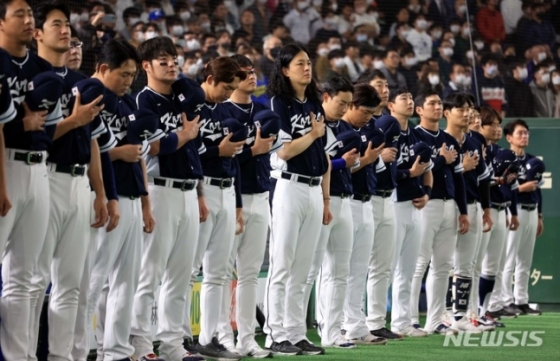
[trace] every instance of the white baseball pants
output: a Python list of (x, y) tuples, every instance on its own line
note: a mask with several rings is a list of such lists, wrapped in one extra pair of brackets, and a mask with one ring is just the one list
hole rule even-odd
[(391, 278), (391, 268), (394, 256), (396, 235), (394, 203), (391, 197), (384, 198), (377, 196), (373, 196), (372, 200), (375, 224), (375, 233), (373, 247), (370, 256), (368, 272), (367, 291), (367, 306), (368, 311), (366, 322), (369, 330), (378, 330), (386, 326), (387, 302), (387, 296)]
[[(245, 222), (245, 229), (243, 233), (235, 237), (233, 248), (229, 261), (228, 274), (231, 274), (235, 263), (237, 267), (236, 313), (236, 321), (238, 334), (237, 339), (237, 348), (245, 355), (255, 343), (255, 336), (256, 320), (255, 313), (258, 300), (258, 277), (263, 261), (266, 248), (267, 237), (270, 220), (269, 192), (255, 194), (242, 194), (243, 208), (243, 218)], [(224, 287), (224, 295), (222, 301), (222, 315), (219, 320), (219, 343), (233, 343), (233, 332), (229, 321), (231, 303), (230, 282), (225, 282)]]
[(395, 252), (392, 265), (392, 297), (391, 320), (391, 330), (394, 332), (399, 332), (411, 325), (411, 312), (410, 308), (411, 290), (412, 279), (415, 271), (420, 246), (419, 221), (421, 215), (420, 211), (410, 201), (394, 203), (396, 233)]
[(457, 243), (458, 221), (458, 211), (454, 200), (431, 199), (421, 212), (420, 223), (420, 249), (411, 289), (411, 315), (412, 323), (419, 323), (418, 309), (419, 299), (423, 275), (430, 264), (426, 285), (426, 291), (428, 308), (425, 331), (433, 331), (442, 321), (442, 316), (445, 310), (445, 299), (448, 287), (448, 277), (452, 268), (453, 254)]
[(469, 222), (470, 224), (468, 232), (464, 234), (457, 234), (457, 241), (453, 256), (453, 262), (454, 274), (463, 278), (472, 278), (474, 269), (475, 258), (480, 244), (482, 233), (482, 215), (479, 203), (474, 203), (467, 206)]
[[(33, 271), (43, 247), (49, 221), (50, 193), (49, 181), (45, 163), (32, 165), (28, 165), (21, 161), (12, 160), (16, 151), (12, 149), (6, 149), (7, 158), (6, 163), (6, 171), (7, 191), (13, 206), (5, 217), (0, 217), (0, 250), (3, 254), (2, 265), (2, 295), (0, 303), (1, 326), (0, 331), (0, 341), (5, 360), (23, 361), (28, 359), (28, 350), (35, 343), (29, 326), (35, 312), (32, 291)], [(46, 152), (43, 152), (43, 159), (46, 159)]]
[(306, 310), (303, 306), (304, 288), (312, 264), (322, 225), (323, 209), (324, 211), (321, 186), (314, 186), (283, 179), (277, 179), (272, 208), (272, 229), (269, 249), (270, 255), (270, 263), (264, 303), (266, 320), (264, 331), (267, 335), (266, 346), (269, 347), (274, 342), (288, 341), (296, 343), (306, 338), (306, 326), (302, 327), (302, 320), (306, 320)]
[(495, 281), (493, 290), (487, 302), (482, 305), (480, 314), (484, 315), (486, 310), (493, 311), (497, 311), (503, 307), (500, 300), (501, 292), (501, 276), (505, 262), (505, 247), (508, 233), (508, 229), (506, 225), (506, 220), (507, 216), (505, 210), (499, 210), (491, 208), (491, 212), (493, 223), (493, 227), (491, 231), (483, 235), (483, 239), (487, 234), (488, 241), (486, 249), (482, 255), (481, 270), (481, 276), (491, 276), (495, 277)]
[(346, 331), (346, 335), (350, 338), (357, 338), (362, 337), (368, 334), (369, 330), (366, 324), (366, 317), (363, 311), (363, 298), (366, 285), (369, 264), (369, 260), (374, 241), (375, 227), (373, 212), (373, 206), (371, 201), (363, 202), (359, 200), (351, 200), (351, 207), (354, 233), (352, 249), (349, 266), (349, 272), (344, 304), (344, 322), (343, 327)]
[[(515, 231), (510, 231), (507, 242), (505, 264), (502, 279), (502, 301), (505, 306), (514, 303), (520, 305), (529, 303), (528, 286), (536, 237), (538, 222), (538, 209), (530, 211), (524, 210), (518, 205), (519, 228)], [(515, 282), (512, 291), (512, 276), (514, 276)]]
[(182, 320), (188, 289), (190, 272), (198, 239), (200, 219), (196, 189), (183, 192), (179, 189), (150, 185), (149, 188), (152, 201), (153, 213), (157, 223), (153, 233), (144, 235), (144, 248), (141, 263), (139, 283), (134, 297), (131, 333), (135, 355), (139, 358), (153, 352), (151, 325), (152, 311), (156, 290), (161, 280), (157, 314), (158, 326), (156, 338), (161, 341), (159, 351), (170, 361), (180, 360), (184, 353)]

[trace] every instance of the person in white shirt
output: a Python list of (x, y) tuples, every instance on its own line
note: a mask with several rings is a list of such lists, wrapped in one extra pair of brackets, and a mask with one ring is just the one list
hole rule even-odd
[(314, 36), (318, 29), (319, 29), (323, 26), (320, 14), (312, 7), (309, 0), (297, 0), (293, 2), (294, 8), (284, 16), (283, 23), (290, 29), (292, 37), (294, 40), (302, 44), (307, 45)]
[(420, 61), (424, 61), (432, 56), (432, 39), (430, 35), (425, 31), (428, 27), (428, 23), (423, 14), (419, 14), (415, 20), (414, 27), (406, 36), (406, 40), (411, 44), (416, 55), (416, 58)]
[(354, 82), (364, 70), (364, 68), (361, 62), (359, 44), (353, 41), (349, 41), (344, 44), (344, 48), (345, 56), (343, 59), (347, 69), (350, 80)]
[(378, 23), (378, 13), (374, 11), (368, 11), (368, 5), (366, 0), (354, 0), (354, 8), (355, 14), (353, 15), (353, 19), (352, 24), (354, 28), (361, 25), (367, 25), (367, 30), (371, 32), (374, 37), (380, 34), (380, 27)]
[(522, 0), (502, 0), (500, 5), (500, 9), (504, 22), (505, 30), (506, 34), (511, 34), (515, 33), (518, 21), (523, 16), (522, 5)]

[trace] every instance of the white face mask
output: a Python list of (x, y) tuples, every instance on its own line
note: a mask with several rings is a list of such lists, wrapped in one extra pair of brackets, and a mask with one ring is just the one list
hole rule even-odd
[(223, 3), (225, 7), (229, 9), (231, 6), (232, 8), (233, 2), (230, 0), (225, 0)]
[(191, 65), (187, 68), (187, 69), (186, 73), (191, 76), (195, 76), (198, 72), (200, 68), (200, 66), (196, 63)]
[(80, 20), (80, 14), (75, 13), (71, 13), (70, 16), (70, 23), (74, 25), (78, 23)]
[(440, 39), (442, 35), (442, 31), (435, 31), (433, 32), (432, 33), (432, 37), (436, 39)]
[(301, 1), (297, 3), (297, 6), (300, 11), (302, 11), (308, 7), (309, 7), (309, 2), (307, 1)]
[(136, 40), (140, 42), (144, 41), (145, 37), (143, 32), (141, 31), (137, 31), (135, 32), (136, 36)]
[(460, 16), (461, 15), (465, 14), (467, 10), (467, 6), (465, 5), (461, 5), (457, 8), (457, 12)]
[(181, 68), (184, 64), (185, 60), (183, 55), (178, 55), (177, 57), (178, 67)]
[(329, 49), (327, 48), (320, 48), (318, 51), (318, 55), (322, 57), (326, 56), (329, 52)]
[(330, 45), (329, 45), (328, 49), (332, 51), (332, 50), (336, 50), (341, 49), (341, 45), (337, 44), (332, 44)]
[(313, 0), (313, 6), (316, 7), (321, 7), (323, 2), (322, 0)]
[(456, 25), (451, 25), (450, 28), (451, 32), (455, 35), (459, 33), (460, 31), (460, 25), (458, 25), (454, 24)]
[(418, 62), (418, 61), (415, 56), (411, 58), (409, 57), (410, 58), (405, 58), (405, 64), (410, 67), (411, 67), (415, 66)]
[(552, 84), (558, 86), (556, 85), (560, 85), (560, 75), (554, 75), (552, 78)]
[(486, 74), (490, 76), (494, 76), (497, 75), (498, 71), (498, 69), (496, 65), (489, 65), (486, 69)]
[(466, 76), (463, 84), (468, 87), (470, 86), (472, 82), (472, 78), (470, 76)]
[(431, 85), (435, 85), (439, 84), (440, 80), (440, 79), (439, 75), (435, 74), (431, 74), (428, 76), (428, 80)]
[(528, 72), (527, 68), (517, 68), (518, 70), (518, 76), (522, 81), (526, 79), (528, 76)]
[(186, 21), (191, 18), (191, 13), (188, 11), (182, 11), (180, 14), (180, 18), (182, 21)]
[(477, 49), (478, 50), (482, 50), (484, 47), (484, 42), (480, 41), (475, 42), (474, 44)]
[(466, 52), (466, 57), (472, 60), (473, 58), (474, 60), (474, 52), (473, 54), (472, 50), (470, 50)]
[(426, 20), (422, 19), (420, 19), (416, 21), (416, 24), (418, 28), (423, 30), (426, 29), (428, 24)]
[(544, 60), (548, 57), (547, 56), (546, 52), (539, 52), (537, 56), (539, 62)]
[(551, 80), (550, 73), (545, 73), (541, 75), (541, 82), (544, 84), (549, 84)]
[(468, 37), (470, 34), (470, 28), (468, 27), (462, 29), (462, 34), (464, 37)]
[(187, 48), (191, 51), (194, 50), (198, 50), (201, 48), (200, 43), (197, 39), (190, 39), (192, 40), (187, 40), (186, 44)]
[(454, 47), (456, 43), (454, 38), (451, 38), (447, 40), (451, 43), (451, 45)]
[(466, 78), (464, 74), (460, 74), (456, 76), (455, 75), (455, 79), (454, 83), (458, 85), (463, 85), (465, 81)]
[(420, 5), (410, 5), (409, 4), (408, 9), (411, 11), (415, 13), (418, 13), (420, 11), (421, 7)]
[(357, 34), (356, 36), (356, 40), (359, 42), (366, 42), (368, 39), (368, 35), (366, 34)]
[(157, 33), (154, 31), (147, 31), (145, 34), (145, 39), (147, 40), (157, 37)]
[(343, 58), (336, 58), (334, 62), (335, 67), (339, 69), (344, 67), (345, 63)]
[(442, 52), (444, 56), (448, 56), (449, 57), (453, 55), (454, 51), (453, 49), (449, 47), (446, 47), (442, 49)]
[(385, 66), (383, 61), (381, 60), (375, 60), (373, 63), (373, 67), (378, 70), (384, 68)]
[(336, 17), (331, 17), (333, 18), (326, 18), (324, 21), (324, 22), (328, 27), (332, 29), (336, 29), (338, 22)]
[(87, 12), (85, 12), (80, 15), (80, 19), (82, 22), (86, 22), (89, 21), (89, 13)]
[(211, 23), (209, 22), (203, 22), (205, 23), (201, 23), (201, 25), (200, 25), (202, 29), (208, 32), (209, 30), (210, 32), (211, 27)]
[(172, 28), (172, 34), (176, 36), (180, 36), (184, 33), (184, 29), (182, 25), (174, 25)]

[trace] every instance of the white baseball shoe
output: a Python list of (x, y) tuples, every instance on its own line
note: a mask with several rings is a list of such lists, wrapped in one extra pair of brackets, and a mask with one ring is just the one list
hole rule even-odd
[(473, 333), (477, 334), (483, 332), (483, 330), (471, 323), (470, 319), (465, 316), (458, 320), (453, 320), (452, 327), (452, 328), (456, 329), (461, 332)]
[(385, 345), (388, 341), (384, 338), (374, 336), (369, 333), (359, 338), (350, 338), (346, 337), (346, 341), (347, 340), (357, 345)]
[(340, 336), (331, 344), (323, 344), (322, 342), (321, 346), (326, 347), (340, 348), (347, 349), (355, 348), (356, 344), (353, 342), (348, 340), (342, 336)]
[(405, 337), (424, 337), (429, 336), (427, 332), (420, 328), (416, 328), (412, 326), (409, 326), (404, 329), (400, 331), (392, 331), (394, 332), (401, 335)]

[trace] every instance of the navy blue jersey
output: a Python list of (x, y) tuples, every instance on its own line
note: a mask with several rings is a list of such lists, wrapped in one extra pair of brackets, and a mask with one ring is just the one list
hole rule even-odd
[[(330, 194), (333, 196), (339, 196), (342, 194), (353, 194), (352, 185), (352, 176), (349, 168), (346, 167), (338, 170), (331, 170), (330, 189)], [(349, 124), (343, 121), (339, 120), (335, 122), (327, 122), (325, 135), (323, 137), (323, 141), (325, 145), (325, 150), (333, 160), (342, 158), (336, 156), (336, 144), (338, 143), (337, 136), (340, 133), (347, 130), (353, 130)]]
[[(321, 104), (313, 102), (309, 100), (301, 101), (294, 97), (289, 103), (278, 97), (275, 96), (271, 98), (271, 110), (277, 113), (280, 117), (281, 130), (279, 136), (280, 140), (284, 143), (288, 143), (305, 135), (311, 131), (312, 127), (310, 113), (313, 112), (317, 118), (324, 114)], [(322, 138), (318, 138), (304, 151), (287, 161), (282, 160), (275, 153), (271, 157), (271, 163), (273, 168), (279, 170), (311, 177), (318, 177), (324, 175), (328, 169), (328, 165), (324, 147), (325, 146)]]
[[(384, 169), (376, 174), (377, 181), (376, 182), (376, 189), (380, 191), (389, 190), (395, 189), (397, 185), (397, 174), (398, 160), (400, 156), (399, 151), (401, 149), (398, 149), (395, 162), (385, 163)], [(375, 120), (383, 115), (372, 118), (365, 127), (371, 127), (375, 128)], [(384, 162), (380, 156), (377, 162)], [(385, 147), (390, 147), (391, 145), (386, 143)]]
[[(375, 193), (377, 182), (377, 173), (385, 170), (385, 165), (380, 156), (374, 163), (365, 166), (352, 174), (352, 183), (353, 193), (356, 195), (371, 195)], [(362, 137), (363, 145), (360, 151), (361, 156), (363, 157), (368, 146), (368, 142), (366, 134), (376, 133), (383, 134), (383, 132), (377, 128), (373, 128), (367, 131), (363, 129), (354, 129), (359, 131)]]
[[(518, 192), (518, 196), (517, 199), (519, 204), (529, 204), (529, 205), (541, 203), (540, 191), (538, 188), (536, 191), (528, 192)], [(520, 166), (518, 174), (518, 178), (519, 186), (527, 182), (527, 178), (526, 173), (528, 168), (527, 164), (531, 158), (535, 158), (533, 155), (526, 153), (522, 156), (517, 156), (520, 162)]]
[(422, 176), (411, 178), (410, 179), (409, 172), (417, 157), (410, 157), (410, 151), (413, 145), (421, 141), (419, 136), (414, 128), (408, 127), (405, 131), (401, 131), (399, 141), (400, 157), (397, 168), (397, 185), (396, 190), (397, 202), (409, 201), (426, 195), (423, 186), (423, 178)]
[(13, 120), (17, 115), (13, 100), (10, 93), (8, 79), (5, 72), (11, 68), (12, 60), (11, 55), (7, 52), (4, 49), (0, 48), (0, 114), (0, 124), (3, 124)]
[[(174, 94), (168, 95), (161, 94), (146, 86), (136, 97), (136, 102), (138, 109), (147, 109), (160, 116), (160, 131), (166, 134), (160, 141), (160, 152), (157, 156), (149, 157), (147, 162), (148, 174), (152, 176), (179, 179), (202, 179), (202, 168), (199, 154), (204, 153), (206, 149), (200, 138), (200, 135), (196, 138), (187, 142), (179, 149), (177, 149), (177, 137), (174, 133), (182, 129), (183, 124), (180, 101)], [(161, 133), (157, 132), (153, 137), (159, 137)]]
[(44, 130), (25, 132), (22, 119), (25, 113), (22, 104), (29, 89), (29, 82), (37, 75), (46, 71), (52, 71), (52, 66), (47, 62), (32, 52), (28, 51), (25, 57), (12, 57), (11, 68), (2, 70), (7, 78), (11, 94), (17, 110), (17, 114), (14, 120), (5, 124), (4, 128), (5, 144), (6, 148), (12, 148), (25, 150), (44, 151), (49, 150), (52, 144), (52, 139), (54, 135), (56, 124), (62, 120), (62, 116), (59, 105), (57, 107), (58, 111), (51, 112), (47, 117), (45, 124)]
[(462, 173), (465, 181), (467, 202), (471, 203), (475, 201), (481, 202), (481, 195), (479, 189), (480, 182), (490, 182), (491, 174), (482, 158), (483, 146), (479, 141), (472, 136), (464, 135), (463, 142), (460, 146), (460, 152), (463, 154), (475, 155), (479, 157), (479, 161), (475, 169)]
[(255, 156), (252, 155), (251, 148), (255, 142), (256, 132), (256, 128), (251, 115), (268, 108), (260, 103), (252, 102), (249, 104), (237, 104), (228, 100), (220, 105), (229, 112), (229, 116), (238, 120), (248, 128), (248, 137), (240, 154), (236, 155), (240, 167), (241, 189), (241, 194), (252, 194), (265, 192), (270, 190), (270, 177), (271, 167), (269, 154), (263, 154)]
[[(496, 180), (496, 176), (492, 171), (492, 177), (490, 191), (490, 200), (492, 204), (499, 205), (506, 203), (510, 203), (511, 205), (510, 210), (512, 211), (512, 215), (517, 215), (517, 192), (518, 184), (517, 180), (510, 184), (499, 184)], [(486, 160), (487, 166), (492, 167), (492, 162), (496, 155), (498, 151), (501, 147), (496, 144), (489, 144), (486, 148)]]
[[(429, 145), (432, 150), (432, 161), (434, 165), (432, 169), (433, 179), (433, 185), (431, 199), (455, 199), (461, 214), (467, 214), (465, 187), (464, 180), (462, 175), (463, 169), (461, 156), (458, 142), (452, 136), (441, 130), (434, 132), (424, 128), (420, 125), (416, 127), (420, 139)], [(445, 158), (439, 154), (440, 149), (445, 142), (447, 150), (456, 150), (458, 155), (454, 162), (447, 166)]]
[[(48, 162), (62, 165), (85, 164), (89, 164), (91, 157), (91, 139), (95, 139), (101, 134), (106, 132), (105, 124), (102, 122), (100, 117), (96, 117), (93, 121), (85, 125), (71, 130), (54, 141), (49, 153)], [(61, 97), (61, 108), (64, 119), (70, 115), (73, 109), (68, 108), (75, 103), (70, 101), (73, 97), (73, 87), (79, 81), (87, 78), (83, 75), (65, 67), (59, 68), (54, 67), (53, 71), (63, 79), (64, 83), (63, 93)]]

